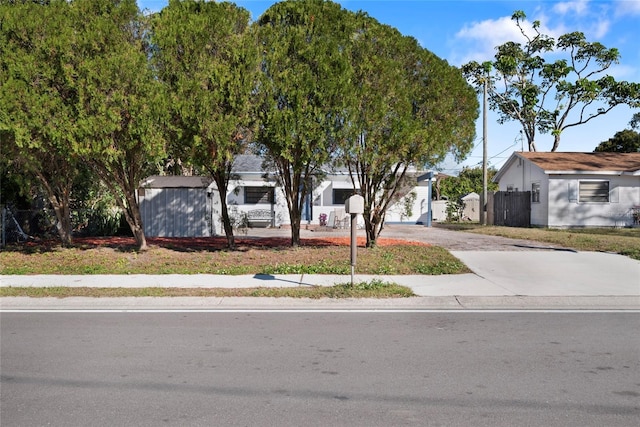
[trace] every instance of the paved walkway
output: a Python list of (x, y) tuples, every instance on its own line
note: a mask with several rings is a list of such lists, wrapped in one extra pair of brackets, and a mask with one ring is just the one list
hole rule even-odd
[[(640, 309), (640, 262), (620, 255), (592, 252), (579, 252), (526, 241), (414, 226), (392, 226), (383, 236), (409, 238), (443, 246), (449, 250), (472, 270), (472, 274), (431, 276), (418, 275), (388, 276), (356, 275), (355, 281), (366, 281), (376, 278), (410, 287), (418, 297), (414, 298), (383, 300), (309, 300), (254, 298), (218, 298), (198, 299), (194, 298), (148, 299), (91, 299), (90, 305), (86, 299), (39, 299), (5, 298), (0, 301), (0, 308), (53, 306), (73, 308), (108, 305), (120, 307), (142, 306), (151, 308), (168, 305), (182, 307), (243, 307), (254, 306), (278, 308), (348, 307), (401, 308), (603, 308)], [(91, 275), (77, 276), (39, 275), (35, 276), (0, 276), (0, 286), (149, 287), (237, 288), (258, 287), (329, 286), (350, 281), (350, 276), (320, 275), (258, 275), (230, 276), (208, 275)], [(260, 230), (260, 235), (283, 235), (283, 230)], [(302, 234), (309, 233), (320, 233), (304, 230)], [(335, 233), (347, 233), (341, 229)]]

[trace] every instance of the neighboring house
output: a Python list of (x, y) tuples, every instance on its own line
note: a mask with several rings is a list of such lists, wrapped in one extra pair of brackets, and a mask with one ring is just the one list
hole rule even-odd
[(498, 183), (500, 191), (531, 191), (531, 225), (549, 227), (616, 227), (637, 225), (640, 208), (640, 153), (605, 153), (515, 152), (495, 175), (493, 181)]
[[(215, 184), (210, 178), (182, 176), (151, 176), (142, 182), (138, 193), (146, 236), (208, 236), (224, 234), (220, 211), (220, 195)], [(279, 227), (291, 225), (283, 189), (277, 185), (274, 172), (264, 170), (262, 157), (251, 155), (240, 155), (235, 159), (226, 197), (230, 216), (235, 225)], [(357, 192), (347, 170), (326, 171), (324, 179), (313, 183), (313, 190), (306, 200), (301, 225), (320, 225), (321, 214), (330, 228), (347, 226), (344, 204), (346, 199)], [(429, 195), (428, 180), (416, 181), (415, 186), (397, 203), (387, 211), (386, 223), (397, 222), (415, 223), (427, 215)]]

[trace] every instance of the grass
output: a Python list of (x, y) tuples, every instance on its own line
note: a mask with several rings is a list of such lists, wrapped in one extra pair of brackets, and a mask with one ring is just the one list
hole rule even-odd
[(52, 297), (56, 298), (79, 297), (91, 297), (95, 298), (108, 297), (237, 297), (306, 298), (312, 299), (333, 298), (402, 298), (415, 296), (409, 288), (392, 283), (388, 283), (380, 280), (370, 280), (372, 281), (349, 284), (338, 284), (331, 287), (322, 287), (318, 286), (308, 287), (274, 288), (245, 288), (241, 289), (203, 288), (161, 288), (157, 287), (141, 288), (100, 288), (78, 287), (0, 287), (0, 297), (26, 297), (39, 298)]
[[(219, 274), (223, 275), (264, 274), (350, 274), (350, 250), (348, 246), (307, 246), (296, 248), (263, 248), (249, 247), (238, 251), (218, 250), (187, 250), (156, 246), (145, 252), (137, 252), (132, 249), (104, 247), (81, 247), (63, 248), (58, 246), (49, 248), (12, 246), (0, 252), (0, 274), (9, 275), (54, 274), (76, 275), (99, 274)], [(371, 248), (358, 247), (356, 274), (396, 275), (413, 274), (456, 274), (469, 272), (466, 266), (444, 249), (431, 246), (390, 245)]]
[[(54, 246), (18, 246), (9, 246), (0, 252), (0, 274), (9, 275), (46, 274), (218, 274), (230, 275), (251, 274), (350, 274), (350, 247), (341, 245), (289, 247), (245, 247), (235, 251), (163, 246), (154, 246), (148, 251), (138, 252), (129, 247), (89, 246), (85, 245), (69, 248)], [(414, 296), (409, 288), (377, 280), (353, 284), (341, 284), (330, 287), (254, 288), (247, 289), (157, 288), (138, 288), (0, 287), (0, 296), (52, 297), (63, 298), (72, 296), (99, 297), (231, 297), (354, 298), (396, 298)], [(600, 251), (616, 253), (640, 260), (640, 229), (556, 229), (499, 227), (474, 224), (440, 224), (437, 226), (461, 231), (543, 242), (582, 251)], [(358, 247), (356, 273), (383, 275), (424, 274), (429, 275), (469, 273), (469, 269), (442, 247), (397, 244), (372, 248)]]
[(440, 227), (480, 234), (492, 235), (550, 243), (556, 245), (581, 251), (594, 251), (614, 253), (627, 256), (633, 259), (640, 260), (640, 228), (591, 228), (569, 229), (529, 228), (500, 227), (496, 226), (482, 226), (478, 224), (441, 224)]

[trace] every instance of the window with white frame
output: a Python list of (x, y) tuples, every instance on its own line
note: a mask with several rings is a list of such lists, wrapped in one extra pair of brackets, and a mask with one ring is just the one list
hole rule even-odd
[(531, 185), (531, 202), (534, 203), (539, 203), (540, 201), (540, 183), (538, 182), (533, 182)]
[(609, 203), (609, 181), (579, 181), (579, 198), (578, 196), (579, 202), (592, 202)]
[(244, 192), (245, 204), (265, 204), (274, 203), (274, 187), (244, 187)]

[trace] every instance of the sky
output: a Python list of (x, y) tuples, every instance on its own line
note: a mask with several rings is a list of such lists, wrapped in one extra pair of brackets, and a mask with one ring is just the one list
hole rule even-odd
[[(508, 41), (524, 41), (511, 17), (514, 11), (521, 10), (526, 14), (525, 28), (530, 28), (533, 21), (540, 21), (540, 33), (555, 37), (574, 31), (582, 31), (589, 42), (599, 42), (608, 48), (617, 48), (620, 54), (620, 61), (605, 72), (618, 80), (640, 83), (640, 0), (516, 1), (454, 0), (344, 0), (335, 2), (352, 11), (362, 10), (379, 21), (397, 28), (402, 34), (413, 37), (425, 48), (458, 67), (472, 60), (481, 62), (493, 59), (496, 47)], [(613, 137), (615, 133), (628, 128), (633, 114), (640, 111), (624, 106), (618, 106), (611, 111), (584, 124), (567, 129), (562, 133), (559, 151), (576, 152), (591, 152), (601, 142)], [(528, 150), (526, 140), (521, 137), (519, 122), (497, 123), (497, 115), (489, 110), (487, 114), (487, 145), (489, 166), (499, 169), (514, 151)], [(483, 136), (482, 110), (476, 125), (476, 138), (473, 152), (462, 162), (447, 161), (441, 166), (442, 172), (455, 175), (464, 166), (473, 167), (482, 165)], [(276, 1), (246, 0), (233, 2), (250, 11), (254, 21)], [(148, 12), (160, 11), (169, 0), (137, 0), (139, 8)], [(539, 134), (536, 139), (538, 151), (551, 151), (553, 140), (552, 134)]]

